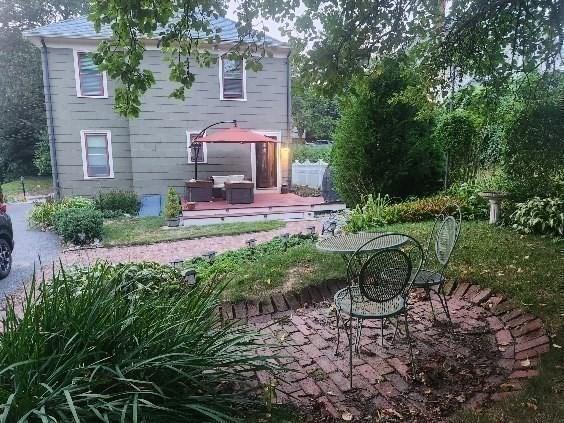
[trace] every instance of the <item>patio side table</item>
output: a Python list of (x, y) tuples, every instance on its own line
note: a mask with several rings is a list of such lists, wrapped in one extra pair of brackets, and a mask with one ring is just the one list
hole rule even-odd
[(369, 241), (387, 233), (364, 232), (360, 232), (325, 238), (321, 240), (316, 244), (316, 248), (322, 252), (339, 254), (345, 256), (352, 255), (360, 248), (364, 246), (363, 252), (369, 253), (388, 248), (398, 247), (404, 244), (408, 241), (408, 237), (398, 234), (379, 239), (366, 245)]
[[(323, 239), (317, 242), (316, 247), (319, 251), (327, 253), (338, 254), (342, 257), (346, 266), (349, 264), (349, 258), (362, 247), (361, 252), (367, 255), (383, 249), (400, 247), (408, 242), (409, 238), (400, 234), (396, 234), (389, 236), (377, 239), (370, 243), (368, 242), (387, 233), (365, 232), (360, 232), (330, 237)], [(362, 267), (362, 263), (358, 262), (358, 271)]]

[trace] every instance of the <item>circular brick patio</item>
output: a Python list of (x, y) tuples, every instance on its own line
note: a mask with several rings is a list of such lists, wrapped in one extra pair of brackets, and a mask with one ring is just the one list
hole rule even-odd
[[(349, 388), (348, 343), (342, 331), (340, 353), (335, 355), (336, 337), (334, 310), (328, 298), (343, 285), (333, 283), (307, 290), (299, 294), (276, 295), (260, 303), (225, 304), (221, 310), (224, 318), (243, 318), (263, 335), (265, 343), (277, 347), (263, 347), (258, 353), (280, 355), (279, 360), (289, 371), (276, 376), (265, 373), (258, 373), (259, 383), (275, 387), (276, 402), (291, 404), (339, 419), (362, 419), (368, 416), (388, 416), (392, 418), (408, 418), (417, 421), (436, 421), (463, 407), (478, 408), (490, 401), (507, 397), (521, 390), (525, 379), (536, 376), (539, 355), (549, 350), (549, 339), (540, 320), (524, 312), (505, 299), (475, 285), (463, 283), (452, 290), (449, 305), (454, 323), (454, 334), (440, 313), (437, 322), (433, 320), (429, 303), (415, 294), (410, 312), (410, 327), (418, 375), (414, 380), (409, 363), (409, 354), (405, 337), (399, 334), (393, 346), (389, 344), (395, 327), (388, 324), (384, 326), (385, 339), (384, 346), (380, 346), (380, 321), (368, 322), (362, 334), (360, 357), (354, 355), (353, 390)], [(442, 310), (437, 300), (434, 310)]]

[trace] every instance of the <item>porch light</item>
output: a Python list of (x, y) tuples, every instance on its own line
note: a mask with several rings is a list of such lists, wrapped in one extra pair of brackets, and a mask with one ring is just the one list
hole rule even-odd
[(197, 284), (197, 273), (195, 269), (188, 269), (184, 272), (183, 276), (183, 280), (189, 288), (194, 288)]

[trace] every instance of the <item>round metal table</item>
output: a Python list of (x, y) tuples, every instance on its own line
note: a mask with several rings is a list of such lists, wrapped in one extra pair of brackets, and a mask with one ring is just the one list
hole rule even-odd
[(398, 247), (404, 244), (408, 241), (407, 237), (400, 234), (395, 234), (377, 239), (372, 242), (368, 243), (371, 240), (380, 236), (385, 235), (385, 233), (381, 233), (359, 232), (361, 233), (347, 234), (333, 237), (329, 237), (321, 240), (316, 244), (316, 248), (323, 252), (340, 254), (345, 256), (354, 254), (359, 248), (363, 247), (361, 251), (368, 253), (388, 248)]

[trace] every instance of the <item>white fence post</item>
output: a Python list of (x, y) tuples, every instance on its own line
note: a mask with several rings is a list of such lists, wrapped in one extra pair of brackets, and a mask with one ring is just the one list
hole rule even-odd
[(321, 189), (323, 177), (328, 164), (321, 160), (315, 163), (306, 160), (303, 164), (296, 161), (292, 163), (292, 181), (293, 185), (306, 186)]

